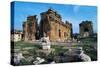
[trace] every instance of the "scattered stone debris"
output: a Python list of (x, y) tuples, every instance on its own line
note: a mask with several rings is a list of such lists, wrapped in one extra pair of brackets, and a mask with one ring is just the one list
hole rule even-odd
[(84, 54), (84, 51), (82, 50), (81, 49), (80, 54), (79, 56), (81, 60), (87, 62), (87, 61), (91, 61), (91, 59), (88, 55)]
[(22, 53), (18, 53), (14, 54), (14, 63), (15, 65), (19, 65), (21, 60), (24, 59), (24, 55), (23, 57)]
[(32, 63), (36, 65), (39, 64), (43, 63), (45, 60), (39, 57), (37, 57), (35, 61)]

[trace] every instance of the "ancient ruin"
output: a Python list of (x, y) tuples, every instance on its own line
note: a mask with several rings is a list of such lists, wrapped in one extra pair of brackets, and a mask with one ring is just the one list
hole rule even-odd
[[(27, 17), (27, 21), (23, 23), (23, 30), (24, 36), (24, 40), (32, 40), (30, 41), (35, 40), (36, 40), (37, 37), (40, 38), (44, 36), (44, 34), (47, 36), (49, 36), (50, 41), (68, 41), (66, 40), (71, 39), (72, 33), (72, 24), (67, 21), (64, 23), (62, 20), (61, 14), (60, 16), (56, 11), (55, 11), (50, 8), (51, 9), (49, 9), (45, 12), (43, 12), (39, 15), (41, 15), (41, 18), (39, 26), (37, 24), (37, 20), (36, 16), (31, 16)], [(38, 34), (37, 36), (35, 35)]]
[[(37, 15), (32, 16), (28, 16), (27, 19), (23, 24), (23, 34), (24, 38), (22, 38), (26, 41), (31, 41), (39, 39), (45, 36), (45, 35), (49, 37), (50, 41), (57, 41), (57, 42), (59, 41), (64, 42), (71, 39), (73, 35), (72, 23), (68, 22), (69, 21), (63, 22), (62, 19), (61, 15), (56, 12), (58, 11), (54, 11), (54, 10), (50, 8), (51, 9), (49, 9), (46, 11), (41, 13), (40, 15), (41, 17), (40, 22), (41, 23), (37, 24), (38, 22), (36, 16)], [(81, 21), (83, 22), (79, 24), (80, 33), (80, 37), (88, 37), (93, 35), (93, 28), (92, 21)]]
[(81, 21), (83, 22), (79, 24), (80, 29), (79, 27), (80, 31), (80, 37), (89, 37), (93, 35), (93, 26), (92, 21)]
[(67, 21), (66, 22), (65, 24), (62, 20), (61, 14), (60, 16), (56, 11), (55, 11), (51, 9), (49, 9), (45, 12), (41, 13), (41, 19), (40, 26), (41, 32), (40, 32), (42, 37), (43, 35), (44, 37), (44, 32), (48, 37), (49, 35), (50, 41), (63, 41), (67, 40), (71, 38), (71, 34), (72, 24)]
[(36, 38), (37, 25), (37, 20), (36, 15), (32, 16), (28, 16), (27, 19), (28, 20), (23, 23), (23, 30), (24, 40), (26, 41), (31, 40), (35, 40)]

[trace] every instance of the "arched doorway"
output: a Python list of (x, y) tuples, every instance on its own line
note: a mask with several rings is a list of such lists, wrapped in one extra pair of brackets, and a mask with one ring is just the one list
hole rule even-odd
[(88, 37), (89, 35), (89, 30), (90, 29), (86, 28), (84, 30), (84, 37)]

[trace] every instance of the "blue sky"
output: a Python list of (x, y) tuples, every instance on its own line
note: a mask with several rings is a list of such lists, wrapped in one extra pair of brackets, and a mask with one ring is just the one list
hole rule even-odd
[(15, 27), (13, 28), (17, 29), (22, 30), (22, 25), (25, 20), (26, 22), (27, 16), (33, 15), (37, 15), (38, 21), (39, 23), (40, 21), (40, 13), (47, 11), (50, 7), (51, 8), (58, 12), (62, 17), (63, 22), (67, 21), (66, 20), (70, 22), (71, 24), (72, 22), (73, 28), (73, 32), (75, 33), (79, 33), (79, 25), (82, 21), (89, 20), (93, 22), (93, 26), (94, 32), (97, 32), (97, 7), (95, 6), (88, 6), (78, 5), (64, 4), (57, 4), (43, 3), (25, 2), (13, 2), (15, 3), (14, 6), (14, 25)]

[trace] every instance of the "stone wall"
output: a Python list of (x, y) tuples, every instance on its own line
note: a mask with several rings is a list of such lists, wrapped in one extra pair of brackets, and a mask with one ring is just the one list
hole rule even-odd
[(50, 40), (53, 41), (60, 41), (58, 40), (63, 41), (70, 39), (71, 37), (70, 31), (71, 33), (70, 27), (67, 27), (67, 25), (65, 26), (61, 25), (63, 24), (55, 23), (56, 22), (52, 23), (51, 24), (50, 36)]
[(56, 12), (51, 9), (47, 9), (49, 10), (46, 12), (41, 13), (41, 19), (40, 26), (41, 32), (41, 36), (44, 36), (44, 32), (48, 37), (49, 35), (50, 40), (53, 41), (63, 41), (67, 40), (71, 38), (72, 28), (72, 24), (68, 22), (66, 23), (65, 24), (62, 20), (62, 17)]
[(23, 23), (23, 30), (24, 40), (26, 41), (31, 40), (35, 40), (36, 36), (35, 38), (37, 26), (37, 20), (36, 15), (32, 16), (28, 16), (27, 18), (27, 21)]

